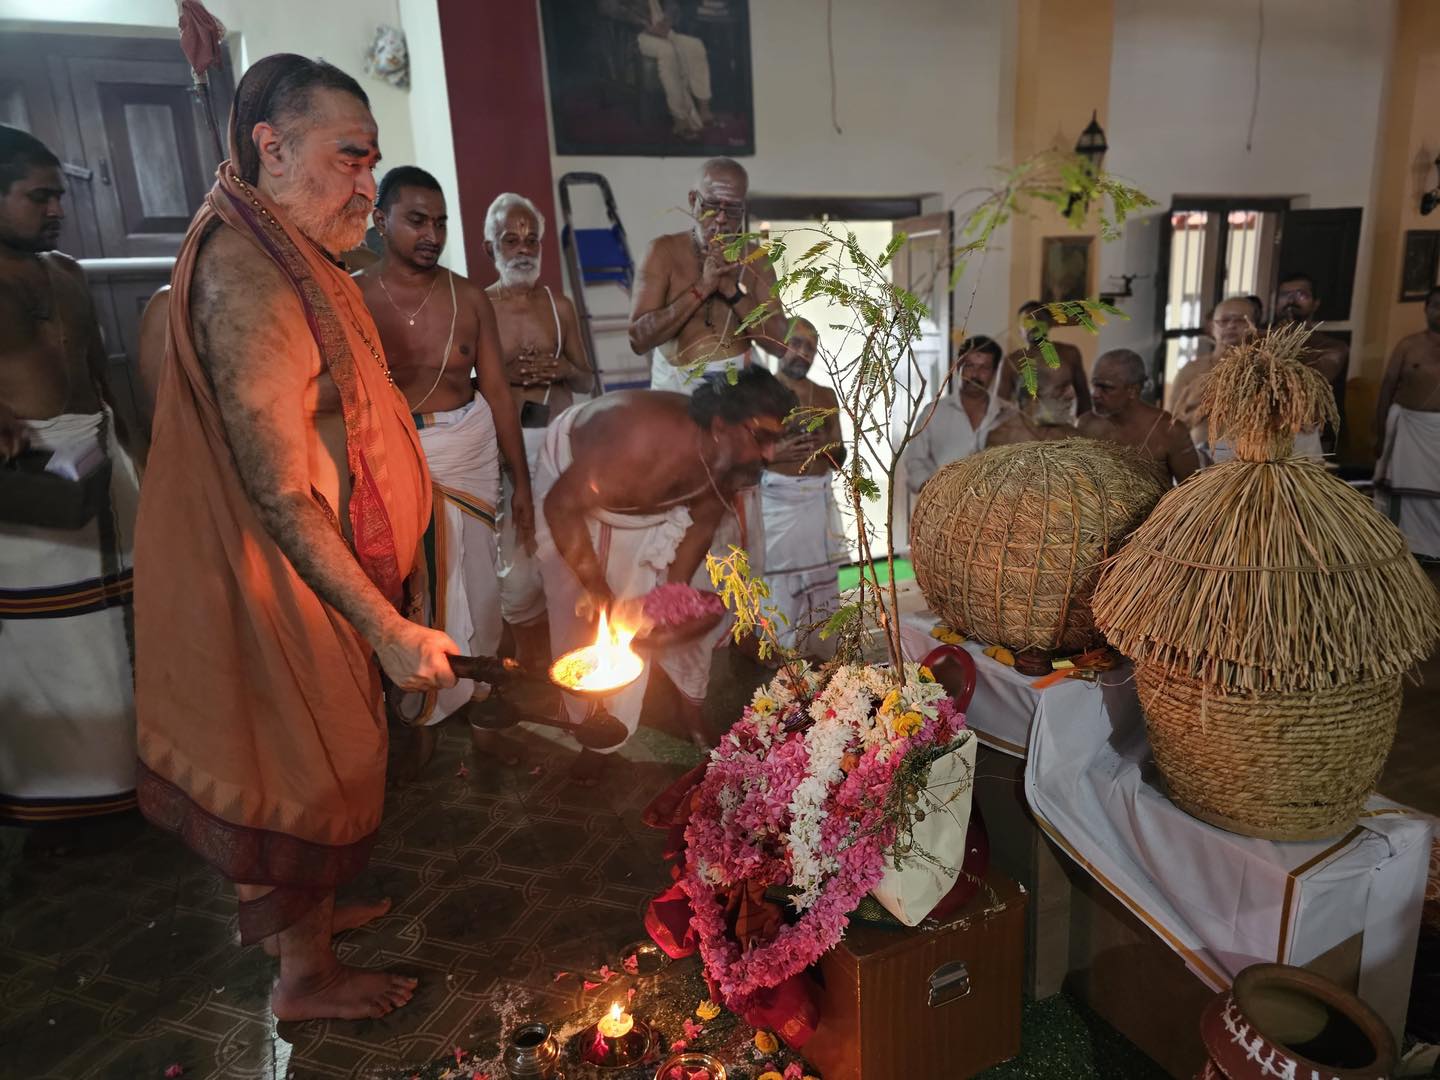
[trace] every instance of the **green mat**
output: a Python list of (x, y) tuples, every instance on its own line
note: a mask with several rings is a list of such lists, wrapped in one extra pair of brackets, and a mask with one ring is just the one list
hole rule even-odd
[[(860, 569), (859, 565), (844, 566), (839, 570), (838, 581), (841, 592), (855, 587), (859, 584)], [(896, 581), (901, 582), (914, 579), (913, 569), (909, 561), (905, 559), (897, 559), (895, 563)], [(882, 560), (878, 565), (879, 580), (885, 584), (889, 579), (888, 564)]]

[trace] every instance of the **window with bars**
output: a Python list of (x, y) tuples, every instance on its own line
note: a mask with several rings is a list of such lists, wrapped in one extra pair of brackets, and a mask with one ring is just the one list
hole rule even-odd
[(1173, 202), (1162, 249), (1158, 317), (1165, 347), (1163, 372), (1167, 401), (1170, 384), (1181, 369), (1213, 346), (1206, 323), (1215, 304), (1229, 295), (1270, 296), (1278, 270), (1275, 257), (1281, 222), (1290, 200), (1269, 198), (1178, 198)]

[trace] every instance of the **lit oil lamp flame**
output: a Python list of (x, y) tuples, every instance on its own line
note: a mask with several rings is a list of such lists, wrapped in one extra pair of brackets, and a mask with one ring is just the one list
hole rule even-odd
[(554, 662), (550, 670), (551, 680), (563, 688), (584, 693), (599, 693), (618, 690), (636, 680), (643, 670), (644, 660), (629, 647), (637, 631), (617, 620), (612, 626), (607, 612), (601, 611), (595, 643), (567, 653)]
[(612, 1004), (608, 1015), (600, 1020), (597, 1026), (599, 1034), (608, 1039), (621, 1038), (630, 1033), (634, 1025), (634, 1018), (625, 1011), (620, 1003), (616, 1002)]

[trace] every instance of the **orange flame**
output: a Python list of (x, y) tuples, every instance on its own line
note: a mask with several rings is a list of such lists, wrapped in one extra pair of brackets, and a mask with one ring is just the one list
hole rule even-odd
[(567, 653), (554, 662), (550, 670), (551, 680), (568, 689), (593, 693), (620, 689), (637, 679), (643, 670), (644, 660), (629, 647), (637, 631), (618, 620), (612, 626), (607, 612), (601, 611), (595, 643)]

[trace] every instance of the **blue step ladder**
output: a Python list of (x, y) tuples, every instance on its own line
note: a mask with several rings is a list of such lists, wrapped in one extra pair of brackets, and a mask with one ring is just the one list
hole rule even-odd
[[(612, 191), (604, 175), (590, 172), (568, 172), (559, 178), (559, 202), (563, 222), (561, 242), (572, 297), (585, 343), (596, 370), (598, 392), (650, 387), (650, 356), (636, 357), (630, 347), (628, 335), (631, 292), (636, 272)], [(571, 188), (597, 188), (609, 224), (577, 229), (573, 220)]]

